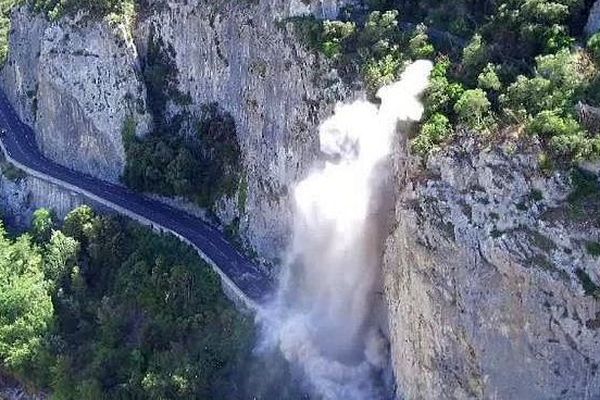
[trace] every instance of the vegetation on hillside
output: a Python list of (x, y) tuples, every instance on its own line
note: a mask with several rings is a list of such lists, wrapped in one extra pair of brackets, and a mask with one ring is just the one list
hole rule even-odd
[(208, 104), (203, 107), (198, 117), (182, 112), (174, 116), (168, 114), (168, 107), (171, 102), (183, 107), (190, 103), (189, 96), (180, 92), (178, 88), (177, 72), (174, 60), (174, 49), (153, 36), (149, 46), (147, 62), (143, 72), (148, 92), (148, 104), (154, 120), (154, 131), (143, 138), (136, 137), (133, 122), (128, 120), (124, 127), (123, 134), (127, 163), (122, 180), (129, 186), (137, 190), (157, 193), (169, 196), (182, 196), (204, 207), (211, 207), (217, 199), (224, 195), (233, 195), (241, 181), (241, 159), (235, 124), (231, 116), (219, 108), (218, 104)]
[(8, 46), (9, 34), (11, 27), (10, 18), (10, 14), (13, 8), (17, 4), (17, 0), (0, 0), (0, 65), (3, 65), (6, 59), (8, 52)]
[(131, 129), (124, 129), (124, 141), (127, 158), (127, 163), (123, 178), (125, 183), (136, 190), (157, 193), (168, 196), (182, 196), (204, 207), (211, 207), (222, 194), (233, 195), (238, 187), (240, 170), (240, 159), (234, 122), (230, 116), (222, 112), (215, 104), (205, 106), (201, 119), (195, 120), (194, 135), (190, 137), (183, 136), (169, 130), (165, 131), (157, 130), (142, 138), (135, 137)]
[(32, 388), (51, 390), (55, 399), (134, 399), (211, 398), (214, 391), (229, 387), (227, 380), (246, 353), (252, 339), (250, 321), (240, 316), (223, 296), (218, 278), (193, 250), (170, 236), (161, 236), (124, 218), (100, 216), (85, 206), (74, 210), (67, 216), (60, 230), (56, 229), (51, 211), (40, 210), (35, 215), (31, 233), (13, 239), (0, 227), (0, 369), (11, 374)]
[(436, 62), (431, 84), (425, 96), (426, 114), (418, 134), (413, 140), (413, 151), (423, 155), (451, 140), (456, 131), (463, 129), (489, 136), (509, 127), (522, 133), (522, 137), (537, 137), (543, 143), (546, 153), (540, 156), (545, 160), (578, 161), (600, 157), (600, 140), (596, 127), (581, 120), (576, 108), (579, 102), (593, 106), (600, 106), (598, 91), (600, 87), (600, 34), (586, 40), (582, 32), (591, 2), (580, 0), (490, 0), (475, 2), (464, 0), (450, 2), (438, 0), (412, 1), (386, 0), (370, 0), (368, 12), (361, 8), (347, 8), (337, 21), (318, 21), (308, 17), (297, 20), (297, 27), (309, 45), (331, 59), (342, 75), (360, 74), (371, 97), (379, 87), (396, 79), (409, 61), (428, 57)]

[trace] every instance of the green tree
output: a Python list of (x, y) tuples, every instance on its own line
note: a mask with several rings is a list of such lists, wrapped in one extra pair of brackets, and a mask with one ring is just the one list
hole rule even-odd
[(49, 240), (50, 236), (55, 225), (55, 215), (53, 211), (49, 209), (45, 208), (40, 208), (34, 212), (33, 216), (32, 225), (32, 232), (33, 236), (37, 243), (43, 243)]
[(502, 87), (502, 83), (499, 78), (497, 72), (497, 67), (492, 64), (488, 64), (481, 73), (478, 77), (478, 86), (482, 89), (487, 90), (500, 91)]
[(544, 110), (535, 116), (527, 125), (527, 132), (532, 135), (536, 135), (545, 138), (550, 138), (556, 136), (577, 136), (581, 134), (582, 130), (578, 122), (569, 116), (565, 117), (559, 115), (556, 111)]
[(369, 14), (360, 38), (363, 47), (372, 46), (387, 52), (392, 48), (394, 39), (398, 36), (398, 16), (399, 14), (397, 10), (390, 10), (385, 12), (375, 11)]
[(456, 103), (454, 109), (458, 116), (460, 122), (472, 129), (478, 130), (487, 129), (491, 123), (489, 114), (491, 104), (487, 97), (486, 92), (480, 89), (466, 90)]
[(448, 58), (442, 58), (437, 61), (431, 74), (430, 84), (425, 94), (426, 115), (430, 116), (437, 113), (451, 116), (454, 111), (454, 105), (464, 91), (464, 87), (459, 83), (451, 83), (448, 78), (448, 71), (451, 64)]
[(480, 34), (475, 34), (463, 51), (462, 62), (463, 67), (467, 76), (477, 76), (478, 74), (487, 62), (489, 56), (487, 46), (485, 42)]
[(96, 215), (91, 207), (87, 205), (82, 205), (69, 212), (65, 218), (62, 230), (66, 235), (74, 238), (81, 243), (85, 244), (87, 239), (94, 228), (95, 219)]
[(418, 154), (425, 155), (433, 149), (437, 145), (438, 145), (449, 137), (452, 131), (448, 118), (442, 114), (434, 114), (429, 120), (424, 123), (419, 134), (412, 142), (412, 149)]
[(599, 64), (600, 64), (600, 33), (597, 33), (592, 36), (591, 36), (587, 42), (587, 50), (592, 57), (595, 62)]
[(546, 109), (561, 108), (553, 94), (551, 81), (545, 78), (538, 76), (530, 78), (521, 75), (508, 88), (506, 94), (501, 96), (501, 101), (506, 110), (511, 112), (522, 120), (529, 114), (536, 114)]
[(392, 55), (388, 55), (383, 58), (378, 60), (376, 59), (372, 59), (364, 66), (364, 78), (369, 92), (372, 94), (376, 93), (378, 89), (393, 82), (397, 79), (399, 70), (401, 66), (401, 61)]
[(343, 50), (343, 45), (346, 40), (356, 33), (356, 26), (354, 22), (331, 21), (323, 21), (323, 39), (322, 49), (325, 55), (330, 58), (334, 58), (340, 56)]
[(74, 239), (67, 236), (60, 231), (54, 231), (46, 247), (44, 262), (44, 272), (47, 279), (56, 287), (60, 286), (64, 279), (72, 274), (73, 270), (76, 266), (77, 261), (79, 254), (80, 244)]
[(39, 359), (44, 349), (44, 338), (51, 328), (53, 319), (53, 306), (48, 290), (48, 285), (44, 278), (42, 256), (26, 234), (14, 242), (7, 238), (4, 229), (0, 227), (0, 364), (5, 366), (15, 373), (27, 379), (32, 379), (31, 373), (36, 370), (35, 361)]
[(427, 34), (427, 28), (424, 24), (419, 24), (413, 33), (413, 35), (408, 44), (410, 57), (414, 59), (427, 59), (432, 58), (435, 52), (434, 46), (429, 42), (429, 38)]

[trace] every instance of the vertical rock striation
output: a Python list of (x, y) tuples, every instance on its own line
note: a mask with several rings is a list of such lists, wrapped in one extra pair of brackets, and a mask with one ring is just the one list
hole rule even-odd
[(64, 218), (69, 211), (83, 204), (90, 204), (88, 200), (81, 198), (78, 194), (71, 193), (51, 184), (33, 177), (29, 176), (24, 177), (17, 180), (11, 180), (0, 174), (0, 213), (4, 221), (12, 227), (23, 229), (29, 228), (34, 211), (40, 208), (51, 208), (59, 219)]
[(152, 33), (174, 49), (180, 91), (190, 95), (193, 103), (185, 109), (195, 115), (205, 103), (216, 102), (234, 117), (241, 149), (247, 186), (247, 202), (238, 209), (222, 207), (220, 214), (226, 224), (236, 217), (240, 217), (240, 228), (260, 254), (274, 259), (285, 246), (291, 222), (290, 186), (301, 178), (319, 153), (316, 126), (338, 94), (333, 90), (325, 90), (326, 83), (321, 78), (326, 72), (322, 63), (315, 55), (305, 50), (293, 31), (291, 24), (285, 22), (288, 3), (283, 1), (262, 1), (257, 4), (242, 2), (210, 2), (197, 0), (184, 3), (178, 2), (159, 3), (164, 7), (152, 6), (156, 10), (139, 24), (138, 38), (148, 39)]
[(10, 38), (10, 54), (3, 72), (3, 85), (9, 98), (23, 119), (36, 128), (36, 139), (43, 153), (53, 160), (74, 169), (117, 182), (124, 168), (125, 158), (121, 137), (122, 128), (126, 118), (133, 117), (137, 123), (139, 135), (149, 131), (151, 119), (144, 107), (145, 89), (140, 79), (137, 52), (131, 37), (123, 25), (85, 19), (82, 15), (72, 18), (65, 18), (59, 23), (47, 23), (41, 16), (33, 15), (27, 7), (22, 7), (13, 13), (13, 25), (15, 29)]
[(600, 282), (600, 260), (587, 252), (586, 242), (600, 239), (600, 226), (589, 215), (580, 221), (572, 217), (567, 203), (568, 177), (557, 173), (547, 177), (539, 170), (535, 151), (505, 147), (493, 150), (481, 148), (475, 140), (463, 138), (450, 149), (430, 157), (426, 170), (400, 164), (397, 173), (402, 189), (396, 207), (397, 226), (388, 240), (384, 262), (385, 292), (389, 309), (392, 360), (397, 381), (406, 398), (505, 399), (596, 398), (600, 392), (598, 365), (600, 361), (600, 303), (582, 282), (582, 273), (594, 282)]

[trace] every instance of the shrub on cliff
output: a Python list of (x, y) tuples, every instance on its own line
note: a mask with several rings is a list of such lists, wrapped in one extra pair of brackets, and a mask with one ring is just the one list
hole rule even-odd
[(452, 132), (452, 128), (447, 117), (442, 114), (435, 114), (425, 122), (422, 127), (419, 136), (412, 141), (412, 148), (415, 153), (422, 155), (426, 154), (435, 147), (439, 145), (449, 138)]
[(493, 121), (490, 112), (491, 104), (487, 97), (486, 92), (481, 89), (466, 90), (457, 101), (454, 106), (454, 110), (458, 117), (458, 121), (467, 127), (474, 130), (485, 130), (489, 128)]
[(52, 20), (56, 20), (66, 15), (74, 14), (78, 12), (83, 12), (95, 17), (102, 17), (111, 14), (121, 15), (131, 11), (135, 6), (137, 0), (31, 0), (36, 11), (43, 12)]
[(591, 37), (590, 38), (587, 43), (587, 49), (588, 51), (591, 55), (596, 63), (600, 64), (600, 33), (597, 33)]
[(169, 196), (182, 196), (204, 207), (211, 207), (217, 199), (223, 195), (234, 195), (240, 180), (240, 151), (234, 122), (231, 116), (219, 109), (216, 104), (205, 106), (201, 117), (192, 124), (196, 134), (192, 137), (186, 137), (170, 131), (156, 131), (143, 138), (139, 138), (126, 134), (131, 129), (124, 129), (124, 140), (127, 162), (122, 180), (129, 186), (137, 190), (157, 193)]
[[(421, 57), (437, 59), (429, 88), (424, 96), (425, 114), (421, 134), (414, 138), (414, 149), (425, 155), (425, 149), (434, 148), (440, 132), (447, 132), (438, 115), (445, 115), (453, 131), (460, 123), (471, 130), (488, 131), (511, 126), (525, 126), (529, 132), (546, 130), (545, 153), (576, 160), (597, 157), (598, 132), (586, 132), (577, 121), (574, 106), (579, 101), (599, 105), (600, 72), (573, 44), (580, 39), (590, 3), (579, 0), (488, 0), (477, 2), (462, 0), (447, 2), (432, 0), (417, 1), (369, 0), (367, 13), (352, 8), (342, 13), (340, 24), (355, 22), (356, 32), (344, 39), (343, 46), (335, 46), (337, 71), (360, 71), (368, 93), (372, 97), (379, 87), (396, 79), (406, 62)], [(600, 39), (596, 35), (588, 41), (587, 52), (594, 60), (599, 58)], [(545, 118), (554, 112), (561, 121), (553, 120), (550, 128)], [(321, 24), (313, 19), (314, 32)], [(428, 26), (420, 25), (415, 29), (414, 22), (422, 22)], [(318, 42), (323, 37), (312, 35)], [(435, 45), (429, 43), (429, 33)]]

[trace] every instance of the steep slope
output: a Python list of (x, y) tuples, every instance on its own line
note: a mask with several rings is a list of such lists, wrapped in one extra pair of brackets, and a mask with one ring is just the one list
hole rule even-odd
[(3, 72), (3, 83), (9, 97), (24, 119), (35, 126), (40, 147), (47, 156), (69, 167), (117, 182), (124, 168), (125, 157), (121, 134), (125, 121), (131, 116), (140, 136), (145, 135), (151, 128), (142, 68), (147, 59), (148, 41), (158, 41), (172, 49), (178, 89), (186, 98), (185, 102), (174, 100), (167, 103), (171, 114), (199, 115), (204, 104), (216, 102), (235, 119), (245, 178), (240, 187), (240, 195), (219, 200), (214, 209), (225, 224), (237, 223), (236, 230), (264, 257), (274, 260), (284, 247), (288, 236), (290, 220), (289, 185), (303, 175), (314, 159), (318, 146), (315, 126), (334, 100), (345, 95), (334, 76), (328, 79), (322, 61), (316, 56), (305, 51), (285, 18), (311, 12), (320, 17), (335, 16), (344, 1), (265, 1), (256, 2), (210, 2), (206, 1), (178, 2), (154, 1), (145, 3), (133, 30), (123, 24), (87, 18), (84, 14), (50, 23), (24, 6), (14, 13), (9, 58)]
[(327, 72), (322, 63), (315, 55), (305, 51), (294, 33), (291, 25), (280, 19), (290, 15), (284, 13), (286, 2), (261, 1), (256, 6), (235, 2), (219, 2), (211, 6), (201, 0), (186, 3), (174, 2), (159, 7), (140, 23), (136, 37), (148, 40), (152, 35), (173, 48), (180, 92), (191, 95), (192, 104), (184, 107), (190, 114), (198, 114), (203, 104), (216, 102), (235, 119), (247, 183), (247, 201), (243, 205), (224, 201), (218, 209), (226, 224), (236, 217), (241, 217), (241, 229), (250, 239), (253, 246), (261, 254), (271, 258), (277, 256), (289, 235), (290, 214), (289, 185), (298, 180), (312, 164), (318, 150), (316, 126), (332, 101), (338, 96), (334, 89), (326, 90), (327, 83), (322, 78)]
[(401, 190), (396, 207), (397, 226), (388, 240), (384, 266), (385, 292), (388, 304), (394, 371), (401, 389), (408, 399), (425, 398), (529, 398), (592, 398), (600, 392), (598, 365), (600, 361), (600, 306), (596, 283), (600, 281), (600, 261), (591, 244), (600, 237), (597, 201), (570, 194), (569, 176), (558, 172), (546, 176), (538, 167), (536, 145), (522, 147), (510, 142), (498, 147), (487, 148), (467, 136), (457, 140), (450, 149), (431, 156), (426, 169), (398, 162), (397, 177)]
[(10, 54), (3, 72), (4, 87), (12, 103), (16, 104), (22, 118), (32, 124), (37, 132), (37, 141), (44, 154), (57, 161), (72, 168), (113, 181), (117, 182), (126, 161), (121, 141), (121, 130), (126, 117), (131, 116), (136, 120), (139, 134), (143, 134), (149, 130), (151, 120), (143, 106), (134, 101), (145, 98), (145, 89), (139, 78), (139, 66), (136, 48), (124, 27), (119, 25), (112, 25), (105, 21), (86, 21), (81, 17), (63, 19), (60, 24), (50, 24), (24, 7), (13, 13), (13, 31), (10, 40)]

